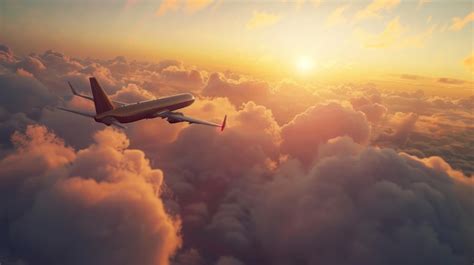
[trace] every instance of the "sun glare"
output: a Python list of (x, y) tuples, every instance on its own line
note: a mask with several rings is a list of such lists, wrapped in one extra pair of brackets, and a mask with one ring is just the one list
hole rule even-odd
[(314, 67), (314, 63), (312, 59), (310, 57), (306, 56), (300, 56), (296, 61), (296, 67), (297, 71), (301, 74), (306, 74), (310, 72), (313, 68)]

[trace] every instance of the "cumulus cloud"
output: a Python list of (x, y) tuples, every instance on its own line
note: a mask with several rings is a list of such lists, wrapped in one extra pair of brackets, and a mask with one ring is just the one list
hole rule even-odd
[(307, 164), (311, 163), (314, 158), (315, 150), (323, 143), (332, 138), (340, 136), (349, 136), (359, 143), (367, 143), (370, 135), (370, 127), (364, 114), (350, 109), (345, 108), (340, 105), (332, 102), (331, 104), (311, 107), (304, 112), (298, 115), (290, 122), (282, 127), (282, 144), (281, 146), (282, 152), (300, 160)]
[(9, 71), (0, 75), (0, 125), (0, 138), (1, 146), (6, 147), (10, 147), (9, 136), (16, 130), (22, 130), (29, 124), (33, 123), (41, 117), (42, 108), (56, 104), (59, 100), (53, 95), (49, 91), (45, 86), (30, 74), (25, 74), (20, 71), (13, 73)]
[[(44, 127), (30, 125), (25, 134), (15, 133), (12, 138), (17, 150), (0, 160), (0, 186), (2, 202), (0, 205), (1, 233), (0, 247), (3, 253), (9, 253), (9, 258), (39, 264), (59, 263), (64, 264), (101, 264), (108, 263), (131, 264), (168, 264), (168, 260), (180, 244), (180, 239), (177, 234), (179, 223), (167, 214), (159, 197), (163, 176), (161, 171), (150, 167), (149, 163), (142, 151), (127, 149), (128, 139), (122, 134), (109, 129), (98, 133), (95, 137), (96, 143), (87, 148), (77, 152), (69, 147)], [(128, 249), (118, 253), (115, 249)]]
[(11, 113), (23, 112), (29, 115), (35, 115), (41, 107), (52, 104), (57, 100), (41, 82), (29, 75), (23, 75), (19, 73), (11, 74), (0, 75), (0, 83), (2, 87), (0, 91), (0, 103), (3, 109)]
[(184, 88), (191, 90), (196, 90), (200, 88), (204, 85), (204, 78), (203, 74), (199, 71), (194, 69), (189, 70), (182, 67), (180, 68), (176, 66), (170, 66), (165, 68), (160, 72), (163, 82), (169, 85), (176, 86)]
[(383, 105), (378, 102), (376, 102), (379, 101), (380, 94), (374, 94), (371, 98), (363, 97), (353, 98), (350, 100), (352, 105), (355, 110), (363, 112), (365, 114), (368, 121), (375, 123), (379, 122), (384, 116), (387, 113), (388, 109)]
[(9, 65), (14, 63), (16, 60), (14, 57), (13, 52), (8, 46), (1, 44), (0, 45), (0, 62), (3, 64)]
[[(335, 153), (320, 159), (307, 174), (299, 175), (298, 170), (281, 173), (265, 187), (254, 211), (256, 231), (269, 264), (351, 264), (355, 263), (372, 264), (418, 264), (427, 262), (437, 264), (459, 264), (471, 262), (473, 232), (469, 224), (474, 216), (473, 203), (470, 198), (474, 187), (450, 176), (440, 168), (431, 168), (416, 160), (398, 154), (389, 149), (363, 148), (355, 154)], [(346, 141), (345, 145), (356, 145), (352, 142)], [(336, 141), (325, 147), (330, 148)]]
[[(170, 257), (172, 265), (245, 264), (381, 264), (460, 263), (468, 261), (473, 245), (472, 224), (472, 177), (467, 176), (474, 171), (469, 143), (474, 141), (471, 131), (473, 98), (434, 97), (422, 90), (390, 90), (377, 88), (374, 84), (346, 84), (335, 87), (312, 86), (289, 80), (271, 83), (233, 72), (211, 73), (170, 59), (155, 63), (130, 61), (121, 56), (108, 60), (71, 58), (56, 51), (17, 57), (8, 47), (0, 47), (0, 80), (14, 81), (4, 95), (10, 100), (0, 107), (0, 134), (9, 136), (15, 130), (26, 133), (15, 133), (13, 144), (2, 140), (0, 160), (0, 256), (2, 260), (27, 263), (96, 264), (165, 264)], [(71, 117), (69, 113), (54, 111), (48, 107), (58, 103), (57, 95), (64, 98), (62, 105), (88, 111), (94, 110), (90, 101), (71, 96), (64, 81), (69, 80), (82, 92), (89, 93), (88, 75), (97, 75), (102, 86), (116, 100), (132, 102), (191, 90), (197, 97), (195, 104), (183, 110), (185, 114), (220, 123), (224, 114), (228, 114), (228, 128), (223, 132), (202, 126), (183, 124), (170, 125), (162, 119), (147, 120), (131, 124), (125, 135), (85, 118)], [(22, 84), (29, 84), (22, 92), (37, 95), (23, 104), (20, 96), (9, 94)], [(26, 127), (32, 123), (44, 124), (48, 130), (40, 126)], [(377, 145), (384, 148), (370, 147), (370, 138)], [(380, 134), (390, 138), (383, 141), (377, 140)], [(85, 251), (91, 254), (87, 257), (77, 255)]]
[(126, 102), (133, 103), (141, 101), (154, 99), (154, 95), (147, 90), (144, 89), (140, 87), (135, 84), (128, 84), (127, 86), (122, 88), (119, 90), (114, 94), (110, 95), (110, 98), (122, 102)]
[(392, 116), (390, 122), (394, 128), (395, 128), (393, 132), (389, 133), (385, 133), (381, 135), (378, 140), (381, 141), (389, 141), (396, 144), (401, 146), (405, 144), (408, 139), (410, 134), (414, 129), (417, 120), (419, 116), (414, 113), (407, 113), (409, 114), (401, 113), (397, 113)]
[[(251, 238), (247, 238), (246, 228), (235, 227), (234, 215), (240, 213), (239, 206), (231, 202), (223, 203), (236, 187), (259, 180), (262, 175), (269, 174), (279, 157), (279, 127), (274, 120), (269, 110), (250, 101), (240, 110), (228, 114), (229, 127), (222, 133), (197, 126), (190, 126), (183, 129), (178, 133), (176, 140), (163, 148), (159, 165), (168, 175), (166, 182), (172, 193), (168, 201), (169, 207), (179, 213), (183, 218), (184, 246), (196, 248), (202, 253), (207, 260), (206, 264), (214, 263), (217, 258), (229, 252), (248, 253), (251, 249), (253, 242)], [(220, 244), (219, 249), (214, 249), (214, 244)], [(200, 145), (207, 148), (189, 148)], [(241, 218), (245, 218), (247, 213), (242, 213)]]
[(269, 84), (263, 81), (241, 78), (238, 79), (228, 78), (221, 73), (212, 73), (210, 76), (207, 84), (202, 91), (202, 95), (206, 96), (219, 97), (228, 97), (232, 103), (239, 107), (243, 103), (252, 100), (257, 102), (262, 101), (266, 98), (270, 96), (271, 90)]

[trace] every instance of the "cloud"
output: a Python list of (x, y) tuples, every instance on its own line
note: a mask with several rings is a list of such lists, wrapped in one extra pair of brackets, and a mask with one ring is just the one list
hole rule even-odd
[(451, 78), (447, 78), (441, 77), (443, 78), (439, 78), (438, 81), (440, 83), (448, 84), (453, 85), (458, 85), (463, 84), (466, 82), (463, 80)]
[(254, 10), (253, 15), (247, 23), (245, 28), (252, 30), (265, 28), (273, 25), (277, 23), (281, 18), (281, 16), (263, 11), (255, 11)]
[(28, 72), (20, 69), (13, 73), (9, 70), (4, 74), (0, 74), (0, 146), (7, 149), (12, 147), (9, 139), (11, 134), (17, 130), (24, 130), (28, 124), (33, 124), (41, 118), (42, 113), (42, 109), (57, 104), (59, 100), (50, 92), (48, 88), (35, 78)]
[(423, 80), (428, 78), (423, 76), (412, 74), (402, 74), (401, 73), (400, 78), (410, 80)]
[[(127, 264), (168, 264), (168, 260), (180, 244), (178, 235), (179, 223), (166, 214), (161, 199), (157, 195), (161, 190), (163, 175), (161, 171), (150, 167), (149, 163), (142, 151), (127, 149), (128, 141), (125, 135), (109, 129), (102, 131), (95, 135), (96, 143), (87, 148), (77, 152), (67, 146), (43, 126), (29, 126), (25, 134), (15, 133), (12, 138), (17, 150), (0, 160), (0, 188), (1, 192), (0, 219), (9, 221), (0, 223), (0, 248), (2, 253), (10, 253), (8, 259), (35, 263), (88, 264), (120, 263)], [(119, 254), (115, 249), (128, 249)], [(84, 250), (89, 254), (83, 256)]]
[(401, 42), (402, 46), (407, 47), (413, 47), (418, 48), (423, 47), (427, 40), (430, 38), (437, 27), (433, 26), (428, 28), (424, 31), (411, 35), (405, 36), (405, 37)]
[(141, 101), (154, 99), (154, 95), (149, 92), (149, 91), (142, 88), (141, 88), (135, 84), (129, 84), (126, 86), (119, 90), (114, 94), (109, 96), (111, 98), (118, 101), (123, 102), (133, 103)]
[[(72, 58), (54, 51), (39, 55), (19, 56), (7, 48), (0, 48), (10, 59), (1, 62), (0, 77), (8, 84), (5, 96), (13, 101), (0, 107), (0, 134), (10, 137), (12, 130), (20, 131), (14, 135), (15, 146), (9, 141), (1, 141), (0, 154), (0, 257), (5, 262), (80, 264), (86, 263), (165, 264), (170, 257), (172, 265), (245, 264), (382, 264), (467, 263), (472, 252), (472, 187), (473, 157), (467, 144), (474, 141), (471, 131), (473, 97), (455, 99), (431, 95), (430, 90), (384, 89), (372, 84), (344, 84), (337, 86), (310, 85), (290, 80), (271, 82), (228, 71), (211, 73), (175, 60), (165, 60), (156, 63), (129, 61), (122, 55), (109, 60)], [(228, 128), (223, 132), (213, 128), (184, 124), (171, 125), (162, 119), (146, 120), (128, 125), (127, 136), (88, 119), (53, 110), (49, 106), (60, 102), (66, 106), (83, 110), (94, 110), (91, 102), (71, 96), (64, 81), (69, 80), (83, 93), (90, 93), (87, 76), (101, 74), (102, 85), (114, 98), (129, 102), (192, 90), (198, 100), (182, 112), (188, 115), (220, 123), (224, 114), (228, 114)], [(23, 97), (8, 94), (25, 84), (29, 85), (17, 91), (39, 95), (22, 104)], [(438, 78), (404, 75), (409, 80), (428, 80), (436, 85)], [(393, 139), (378, 142), (378, 137), (385, 134)], [(37, 126), (26, 128), (30, 123), (40, 123), (47, 127)], [(87, 257), (74, 255), (85, 251), (91, 254)], [(39, 105), (39, 109), (29, 110), (32, 105)], [(119, 254), (115, 249), (128, 249)], [(20, 75), (21, 70), (33, 74)]]
[(197, 90), (201, 88), (205, 85), (204, 80), (204, 76), (200, 71), (193, 69), (188, 70), (183, 67), (179, 68), (175, 66), (170, 66), (163, 69), (160, 73), (161, 78), (163, 82), (169, 85), (174, 86), (181, 87), (185, 87), (190, 90)]
[[(456, 99), (445, 97), (427, 95), (421, 90), (410, 92), (382, 93), (383, 104), (389, 109), (384, 118), (374, 127), (373, 134), (374, 144), (381, 146), (388, 147), (421, 157), (440, 156), (454, 168), (458, 170), (462, 170), (467, 176), (471, 175), (474, 170), (471, 163), (465, 162), (472, 160), (469, 149), (464, 143), (469, 142), (474, 140), (473, 135), (468, 132), (472, 129), (471, 121), (473, 118), (471, 110), (474, 102), (471, 97)], [(401, 137), (394, 141), (389, 140), (383, 141), (378, 140), (396, 132), (401, 126), (403, 120), (406, 120), (407, 137)], [(407, 113), (415, 113), (418, 117), (415, 122), (415, 116), (411, 116), (412, 119), (408, 119)]]
[(203, 89), (202, 94), (203, 96), (222, 97), (228, 97), (231, 102), (237, 106), (250, 100), (258, 102), (264, 101), (266, 98), (270, 97), (271, 91), (269, 84), (263, 81), (243, 78), (235, 79), (229, 78), (221, 73), (212, 73), (209, 78), (207, 84)]
[(363, 112), (366, 116), (367, 120), (373, 123), (376, 123), (380, 121), (384, 116), (387, 113), (388, 109), (383, 105), (379, 103), (375, 102), (371, 102), (371, 101), (367, 99), (363, 100), (367, 102), (365, 102), (361, 104), (357, 104), (352, 98), (351, 103), (354, 109), (355, 110)]
[(474, 53), (472, 53), (472, 54), (465, 58), (463, 61), (464, 66), (469, 70), (469, 71), (474, 72)]
[(344, 23), (347, 19), (344, 16), (344, 12), (351, 6), (348, 4), (344, 5), (342, 5), (334, 9), (328, 16), (326, 20), (326, 25), (329, 26), (333, 26)]
[(414, 130), (415, 124), (419, 117), (417, 114), (413, 113), (405, 114), (399, 112), (392, 116), (390, 122), (395, 129), (392, 133), (385, 133), (381, 135), (378, 140), (381, 141), (389, 141), (397, 145), (402, 146), (406, 143), (409, 137), (411, 132)]
[(361, 41), (366, 48), (375, 48), (404, 47), (414, 47), (418, 48), (423, 47), (424, 43), (431, 37), (436, 27), (436, 25), (426, 29), (425, 31), (413, 34), (406, 34), (409, 32), (407, 28), (401, 25), (399, 21), (399, 17), (397, 17), (387, 23), (383, 31), (377, 34), (368, 33), (361, 29), (356, 29), (354, 32), (355, 34)]
[[(166, 147), (174, 142), (177, 138), (181, 130), (189, 126), (199, 126), (197, 125), (189, 125), (182, 123), (174, 124), (171, 126), (167, 121), (160, 119), (155, 119), (151, 120), (145, 120), (138, 123), (129, 124), (128, 134), (132, 140), (132, 147), (142, 149), (153, 158), (158, 161), (163, 155), (163, 151)], [(217, 123), (223, 122), (222, 121), (224, 113), (232, 116), (237, 112), (236, 108), (231, 104), (227, 98), (216, 98), (210, 99), (198, 98), (195, 103), (183, 111), (185, 114), (194, 117), (206, 117), (206, 120), (213, 121)], [(234, 124), (229, 121), (227, 126), (231, 126)]]
[[(469, 224), (474, 216), (473, 205), (471, 198), (474, 186), (457, 180), (447, 174), (442, 167), (432, 167), (388, 149), (379, 149), (370, 147), (354, 148), (352, 142), (339, 138), (325, 146), (330, 149), (340, 141), (344, 140), (347, 147), (344, 151), (320, 158), (306, 174), (296, 168), (280, 172), (264, 189), (256, 200), (256, 205), (253, 211), (257, 236), (268, 264), (362, 264), (382, 264), (389, 263), (418, 264), (428, 262), (439, 264), (453, 264), (469, 262), (473, 248), (471, 243), (474, 236)], [(347, 148), (360, 151), (349, 154), (345, 152)]]
[(372, 2), (363, 9), (357, 12), (356, 16), (355, 17), (356, 20), (360, 20), (367, 19), (375, 17), (381, 17), (381, 12), (384, 11), (388, 11), (396, 7), (400, 2), (400, 0), (373, 0)]
[(21, 74), (21, 71), (13, 74), (0, 75), (0, 84), (2, 88), (0, 91), (0, 105), (6, 110), (11, 113), (25, 112), (30, 115), (35, 115), (41, 107), (55, 103), (57, 100), (43, 84), (30, 75)]
[(390, 47), (394, 45), (401, 39), (402, 35), (405, 31), (405, 28), (401, 25), (399, 21), (399, 17), (397, 17), (387, 23), (386, 26), (382, 32), (378, 34), (373, 34), (367, 33), (362, 30), (356, 30), (356, 34), (362, 41), (364, 46), (368, 48), (385, 48)]
[(290, 122), (282, 127), (282, 141), (281, 148), (282, 152), (300, 160), (307, 165), (312, 162), (319, 146), (332, 138), (340, 136), (349, 136), (359, 143), (367, 143), (370, 135), (370, 127), (364, 114), (350, 109), (345, 108), (338, 104), (334, 103), (331, 104), (311, 107), (304, 112), (298, 115)]
[(13, 64), (16, 60), (14, 57), (13, 52), (8, 46), (1, 44), (0, 45), (0, 63), (8, 65)]
[(161, 16), (167, 13), (167, 12), (179, 10), (184, 10), (189, 13), (194, 13), (205, 8), (210, 5), (215, 1), (213, 0), (163, 0), (160, 5), (156, 13), (159, 16)]
[[(161, 154), (160, 166), (169, 176), (165, 181), (172, 192), (167, 205), (183, 217), (182, 230), (184, 235), (184, 245), (199, 249), (200, 253), (209, 253), (203, 257), (208, 261), (203, 264), (213, 264), (218, 257), (226, 255), (230, 252), (247, 253), (252, 251), (253, 242), (251, 238), (247, 238), (247, 227), (236, 227), (233, 215), (239, 214), (239, 207), (230, 202), (224, 203), (237, 187), (260, 180), (262, 175), (269, 174), (279, 157), (279, 145), (280, 129), (274, 120), (269, 110), (252, 102), (245, 103), (242, 109), (233, 113), (228, 113), (229, 126), (224, 133), (200, 126), (190, 126), (181, 130), (174, 141), (158, 150)], [(205, 147), (209, 152), (201, 148), (188, 148), (196, 142)], [(242, 213), (239, 218), (245, 218), (248, 214)], [(212, 248), (219, 241), (219, 249)], [(208, 104), (215, 104), (212, 100)]]
[(465, 27), (468, 24), (473, 21), (474, 21), (474, 12), (472, 12), (468, 14), (463, 18), (457, 17), (455, 17), (452, 19), (452, 23), (449, 29), (455, 31), (459, 31)]
[(178, 9), (180, 3), (179, 0), (163, 0), (160, 5), (156, 13), (158, 16), (162, 16), (163, 15), (169, 11), (174, 11)]

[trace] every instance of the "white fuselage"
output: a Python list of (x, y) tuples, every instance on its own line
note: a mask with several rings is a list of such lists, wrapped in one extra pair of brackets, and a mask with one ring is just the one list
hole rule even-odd
[(193, 95), (189, 93), (185, 93), (176, 95), (152, 100), (144, 101), (116, 108), (96, 115), (95, 118), (96, 121), (110, 125), (112, 119), (122, 123), (128, 123), (143, 119), (155, 118), (159, 116), (158, 114), (168, 111), (172, 111), (186, 107), (194, 103), (195, 99)]

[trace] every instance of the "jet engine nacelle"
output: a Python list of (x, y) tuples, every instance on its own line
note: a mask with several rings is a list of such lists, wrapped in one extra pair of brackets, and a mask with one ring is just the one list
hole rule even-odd
[(176, 123), (183, 122), (183, 121), (180, 117), (180, 116), (184, 116), (183, 113), (177, 112), (173, 112), (173, 116), (169, 116), (167, 117), (167, 121), (172, 124), (172, 123)]

